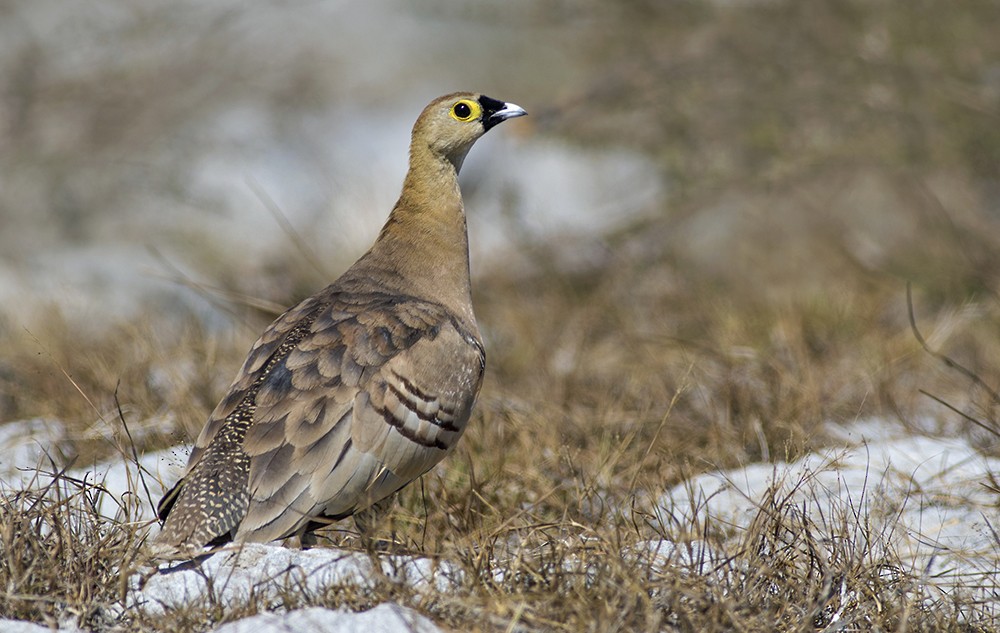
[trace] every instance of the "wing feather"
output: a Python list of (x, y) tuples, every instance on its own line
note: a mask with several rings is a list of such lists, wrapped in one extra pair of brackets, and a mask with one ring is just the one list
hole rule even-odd
[(249, 462), (246, 489), (248, 498), (234, 538), (242, 540), (267, 541), (294, 534), (318, 516), (342, 517), (367, 508), (391, 495), (428, 470), (455, 446), (465, 427), (480, 386), (484, 360), (475, 325), (462, 325), (440, 305), (397, 296), (329, 292), (324, 298), (307, 300), (281, 317), (256, 342), (230, 392), (220, 404), (198, 442), (188, 470), (196, 467), (205, 447), (214, 441), (226, 417), (245, 407), (253, 416), (242, 437), (242, 450)]

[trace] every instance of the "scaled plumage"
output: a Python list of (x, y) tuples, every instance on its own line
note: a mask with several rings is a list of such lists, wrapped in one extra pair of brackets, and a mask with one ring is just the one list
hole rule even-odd
[(263, 542), (306, 533), (340, 518), (356, 515), (359, 524), (372, 522), (370, 515), (386, 507), (398, 490), (429, 470), (455, 447), (467, 424), (480, 387), (485, 366), (485, 352), (472, 309), (465, 215), (457, 178), (464, 157), (475, 141), (497, 122), (526, 114), (522, 108), (473, 93), (456, 93), (434, 100), (419, 116), (412, 132), (409, 169), (400, 197), (372, 248), (334, 283), (284, 313), (258, 338), (225, 398), (219, 403), (197, 441), (184, 476), (162, 499), (157, 512), (165, 523), (155, 542), (158, 555), (188, 555), (230, 540)]

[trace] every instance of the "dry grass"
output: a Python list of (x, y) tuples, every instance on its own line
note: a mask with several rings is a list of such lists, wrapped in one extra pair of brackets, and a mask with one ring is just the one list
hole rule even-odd
[(112, 519), (103, 519), (98, 509), (108, 493), (99, 482), (73, 479), (61, 472), (55, 477), (42, 475), (23, 490), (2, 489), (0, 495), (0, 584), (4, 589), (0, 596), (0, 616), (57, 625), (67, 620), (95, 630), (105, 630), (117, 623), (128, 575), (141, 551), (142, 537), (136, 521), (138, 500), (134, 496), (113, 500), (119, 508)]
[(64, 319), (55, 309), (44, 319), (36, 320), (29, 329), (0, 328), (6, 352), (0, 362), (0, 412), (6, 421), (40, 416), (65, 422), (73, 449), (70, 454), (84, 464), (123, 453), (128, 443), (119, 417), (123, 415), (131, 430), (143, 438), (141, 449), (172, 445), (195, 435), (232, 377), (219, 375), (216, 366), (238, 366), (244, 353), (225, 336), (211, 336), (195, 320), (174, 324), (150, 317), (116, 325), (100, 333), (77, 332), (67, 327)]
[[(745, 7), (631, 1), (601, 8), (601, 28), (589, 33), (592, 71), (568, 83), (562, 104), (538, 115), (538, 130), (579, 144), (623, 144), (644, 150), (675, 189), (669, 205), (604, 238), (589, 267), (565, 270), (550, 244), (523, 244), (534, 265), (528, 273), (482, 272), (474, 299), (489, 349), (488, 377), (470, 429), (455, 455), (404, 493), (391, 526), (401, 550), (456, 563), (463, 573), (453, 592), (423, 592), (385, 581), (370, 589), (332, 587), (325, 595), (284, 595), (285, 607), (319, 604), (363, 608), (388, 599), (408, 604), (455, 630), (488, 631), (990, 631), (996, 608), (964, 595), (929, 596), (921, 578), (909, 577), (877, 526), (847, 508), (811, 517), (772, 490), (751, 529), (740, 536), (708, 520), (654, 518), (645, 502), (694, 474), (756, 461), (791, 458), (823, 445), (822, 423), (876, 416), (973, 435), (987, 454), (1000, 453), (1000, 441), (920, 393), (929, 392), (992, 429), (998, 428), (995, 396), (921, 350), (909, 328), (904, 285), (914, 283), (916, 318), (929, 345), (974, 372), (988, 386), (1000, 386), (1000, 230), (996, 217), (996, 176), (1000, 171), (996, 68), (998, 15), (992, 2), (930, 2), (750, 3)], [(0, 321), (0, 421), (44, 416), (64, 421), (79, 464), (131, 451), (119, 419), (116, 395), (140, 451), (158, 449), (194, 437), (269, 315), (235, 304), (241, 323), (226, 333), (207, 330), (195, 320), (167, 322), (154, 311), (98, 332), (75, 332), (55, 310), (25, 330)], [(274, 605), (205, 603), (158, 618), (122, 611), (122, 581), (142, 545), (130, 499), (116, 519), (101, 519), (94, 510), (99, 484), (67, 481), (66, 485), (0, 493), (0, 615), (50, 623), (72, 618), (98, 630), (200, 630)], [(59, 91), (24, 91), (27, 127), (14, 139), (21, 166), (58, 182), (74, 163), (55, 161), (31, 139), (45, 125), (45, 99), (65, 100)], [(94, 151), (125, 154), (195, 104), (168, 101), (118, 141), (93, 124)], [(282, 262), (259, 261), (255, 270), (273, 281), (266, 299), (287, 305), (315, 286), (314, 273)], [(226, 292), (260, 296), (253, 272), (192, 256)], [(183, 57), (160, 86), (186, 86), (199, 65)], [(96, 116), (103, 76), (74, 90)], [(678, 545), (665, 559), (645, 554), (641, 544), (662, 538)], [(115, 198), (95, 188), (95, 207)], [(129, 81), (151, 80), (139, 70)]]
[[(204, 630), (266, 610), (322, 606), (363, 610), (388, 600), (413, 607), (453, 630), (482, 631), (990, 631), (997, 615), (995, 605), (984, 605), (960, 588), (944, 596), (933, 591), (887, 546), (892, 518), (880, 524), (848, 505), (831, 507), (822, 514), (804, 513), (787, 489), (771, 488), (764, 496), (752, 526), (736, 538), (724, 538), (726, 528), (706, 519), (691, 519), (697, 509), (657, 518), (632, 506), (610, 504), (584, 522), (567, 517), (561, 495), (549, 495), (511, 516), (509, 508), (484, 506), (477, 513), (455, 509), (459, 495), (454, 482), (427, 481), (427, 494), (441, 493), (449, 505), (435, 503), (418, 518), (398, 511), (394, 525), (398, 537), (415, 539), (418, 531), (434, 531), (438, 522), (447, 522), (447, 538), (434, 545), (413, 546), (417, 553), (451, 563), (450, 586), (446, 591), (416, 589), (382, 577), (363, 587), (346, 583), (310, 593), (291, 585), (277, 596), (253, 593), (236, 603), (221, 601), (215, 588), (187, 607), (156, 615), (122, 610), (126, 578), (142, 545), (127, 502), (114, 520), (101, 519), (94, 509), (103, 490), (96, 484), (63, 480), (64, 486), (50, 486), (37, 493), (4, 493), (1, 507), (5, 517), (0, 546), (5, 562), (0, 577), (7, 589), (0, 604), (4, 616), (53, 623), (75, 621), (91, 630)], [(477, 517), (475, 529), (452, 522), (454, 516)]]

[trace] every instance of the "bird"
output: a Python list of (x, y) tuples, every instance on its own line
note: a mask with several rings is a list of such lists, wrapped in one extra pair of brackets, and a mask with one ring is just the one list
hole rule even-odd
[(408, 169), (399, 198), (370, 249), (330, 285), (284, 312), (257, 339), (228, 391), (210, 415), (189, 456), (183, 476), (161, 499), (156, 513), (163, 526), (153, 542), (154, 554), (162, 558), (192, 556), (232, 542), (266, 542), (299, 536), (302, 544), (315, 544), (315, 530), (353, 515), (362, 534), (373, 529), (390, 509), (397, 492), (433, 467), (454, 449), (467, 426), (483, 380), (487, 355), (472, 307), (468, 237), (465, 211), (458, 178), (465, 157), (476, 141), (500, 122), (528, 114), (521, 106), (469, 91), (439, 96), (423, 109), (412, 128)]

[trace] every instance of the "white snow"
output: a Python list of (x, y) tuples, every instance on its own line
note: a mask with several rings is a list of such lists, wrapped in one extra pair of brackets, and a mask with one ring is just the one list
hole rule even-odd
[[(31, 324), (39, 310), (59, 307), (76, 328), (92, 328), (110, 314), (126, 319), (142, 307), (161, 306), (166, 311), (196, 313), (206, 324), (221, 324), (225, 318), (194, 291), (172, 281), (174, 267), (189, 278), (206, 282), (189, 252), (191, 239), (202, 240), (215, 257), (237, 270), (250, 252), (258, 262), (286, 259), (293, 246), (256, 192), (271, 200), (312, 250), (330, 281), (365, 250), (377, 234), (399, 192), (405, 171), (408, 131), (416, 112), (408, 111), (349, 113), (331, 111), (322, 121), (298, 121), (299, 135), (310, 138), (308, 146), (280, 138), (269, 139), (267, 146), (254, 153), (231, 149), (255, 142), (257, 130), (247, 129), (239, 139), (218, 143), (215, 150), (199, 157), (186, 184), (188, 199), (212, 199), (220, 209), (212, 215), (197, 207), (173, 209), (170, 214), (158, 213), (171, 200), (154, 200), (129, 215), (130, 228), (91, 241), (0, 263), (0, 306), (16, 323)], [(499, 266), (528, 266), (528, 261), (516, 246), (527, 237), (533, 241), (551, 240), (559, 260), (572, 265), (603, 253), (599, 235), (653, 209), (664, 193), (657, 173), (652, 166), (630, 151), (582, 151), (556, 142), (487, 137), (469, 158), (462, 175), (469, 225), (473, 272), (483, 272)], [(157, 240), (141, 243), (134, 233), (157, 236)]]
[(71, 477), (101, 484), (109, 494), (101, 497), (98, 509), (106, 518), (114, 517), (117, 506), (116, 500), (120, 500), (129, 495), (136, 495), (137, 513), (133, 518), (139, 520), (152, 520), (155, 516), (155, 505), (168, 487), (179, 479), (187, 459), (179, 457), (188, 453), (187, 448), (174, 448), (141, 454), (138, 459), (138, 464), (129, 456), (98, 464), (88, 468), (84, 467), (71, 469), (67, 474)]
[[(233, 12), (236, 1), (190, 9), (176, 25), (153, 29), (135, 27), (146, 11), (106, 0), (76, 5), (49, 0), (26, 4), (0, 26), (0, 52), (21, 64), (35, 47), (46, 53), (44, 71), (85, 83), (96, 68), (153, 61), (186, 51), (196, 39), (225, 42), (255, 70), (253, 83), (277, 86), (308, 57), (322, 60), (331, 84), (320, 108), (275, 108), (287, 88), (264, 94), (239, 92), (189, 116), (142, 149), (128, 146), (127, 159), (98, 163), (119, 206), (86, 206), (95, 170), (65, 175), (68, 204), (80, 204), (80, 236), (53, 220), (46, 179), (29, 182), (19, 170), (0, 175), (9, 202), (0, 241), (0, 316), (13, 326), (31, 325), (33, 315), (56, 304), (76, 328), (102, 323), (108, 315), (127, 316), (140, 306), (174, 310), (185, 305), (207, 321), (222, 318), (200, 297), (163, 277), (170, 274), (151, 247), (191, 278), (203, 280), (205, 252), (224, 261), (223, 270), (238, 270), (289, 250), (288, 239), (252, 188), (271, 198), (297, 231), (323, 246), (318, 257), (334, 274), (364, 250), (385, 218), (402, 184), (410, 126), (420, 107), (433, 96), (485, 77), (502, 82), (502, 75), (482, 72), (490, 51), (516, 42), (542, 81), (558, 87), (561, 74), (572, 71), (560, 57), (586, 59), (574, 47), (550, 45), (569, 24), (532, 27), (529, 19), (491, 26), (464, 19), (461, 11), (410, 12), (403, 3), (299, 3), (292, 12), (282, 3), (249, 12)], [(1000, 546), (990, 524), (1000, 501), (984, 484), (1000, 462), (983, 456), (964, 439), (913, 435), (885, 422), (872, 421), (843, 430), (842, 445), (790, 463), (762, 464), (702, 475), (678, 486), (658, 500), (660, 513), (682, 521), (708, 516), (740, 533), (754, 518), (769, 486), (778, 481), (815, 517), (849, 510), (882, 526), (892, 545), (928, 582), (946, 592), (963, 584), (984, 587), (984, 599), (997, 600)], [(535, 239), (565, 250), (564, 258), (592, 256), (603, 234), (659, 205), (666, 190), (658, 170), (628, 149), (591, 150), (515, 134), (536, 119), (531, 117), (480, 141), (463, 169), (462, 181), (469, 217), (474, 271), (519, 264), (513, 245)], [(283, 612), (279, 596), (289, 588), (315, 594), (338, 582), (367, 587), (380, 578), (430, 592), (445, 592), (457, 584), (458, 565), (419, 557), (366, 555), (334, 549), (294, 550), (275, 545), (252, 544), (131, 582), (127, 608), (156, 612), (208, 598), (235, 605), (253, 595), (275, 610), (217, 627), (220, 632), (286, 633), (367, 631), (389, 633), (440, 631), (428, 618), (395, 603), (358, 613), (315, 607)], [(74, 464), (67, 476), (104, 485), (100, 512), (115, 517), (122, 499), (130, 499), (140, 519), (153, 519), (152, 505), (183, 470), (186, 452), (179, 448), (92, 464)], [(0, 490), (46, 485), (54, 466), (72, 457), (63, 424), (41, 418), (0, 424)], [(622, 555), (687, 566), (717, 555), (706, 545), (653, 540), (633, 544)], [(50, 115), (42, 143), (71, 148), (78, 121)], [(50, 627), (0, 619), (3, 633), (41, 633)], [(348, 18), (354, 26), (331, 37), (329, 27)], [(221, 75), (200, 71), (210, 89)], [(463, 51), (464, 64), (454, 64), (454, 50)], [(492, 94), (522, 102), (517, 94)]]
[[(198, 563), (167, 567), (145, 579), (143, 573), (132, 576), (126, 609), (141, 609), (154, 614), (187, 604), (204, 604), (208, 597), (226, 606), (253, 599), (280, 610), (282, 591), (294, 591), (302, 595), (317, 595), (335, 584), (350, 584), (359, 588), (371, 587), (378, 577), (419, 589), (442, 592), (455, 585), (458, 569), (446, 562), (407, 556), (382, 556), (375, 567), (372, 558), (364, 554), (333, 549), (298, 550), (270, 544), (249, 544), (216, 554)], [(99, 496), (99, 511), (108, 518), (114, 518), (122, 502), (130, 497), (139, 519), (150, 520), (154, 517), (152, 505), (181, 474), (187, 451), (182, 447), (140, 455), (138, 467), (132, 459), (122, 458), (66, 471), (66, 478), (101, 484), (108, 494)], [(355, 613), (314, 607), (285, 613), (265, 613), (221, 626), (217, 631), (292, 632), (372, 631), (385, 633), (436, 632), (440, 630), (429, 620), (413, 610), (394, 604), (384, 604), (365, 612)], [(27, 486), (40, 488), (50, 484), (53, 470), (46, 455), (65, 438), (65, 428), (55, 421), (36, 419), (0, 425), (0, 489), (11, 490)], [(0, 620), (0, 631), (14, 633), (41, 633), (51, 628), (15, 620)], [(150, 495), (148, 499), (138, 474), (141, 468)], [(68, 633), (78, 630), (67, 625), (58, 630)]]
[[(737, 534), (748, 527), (758, 512), (769, 486), (775, 484), (814, 520), (838, 521), (840, 516), (856, 516), (879, 534), (910, 567), (909, 573), (925, 578), (927, 584), (945, 592), (960, 588), (981, 587), (984, 599), (995, 600), (1000, 587), (1000, 546), (991, 526), (1000, 496), (986, 487), (991, 474), (1000, 473), (1000, 460), (983, 456), (964, 439), (910, 435), (898, 427), (881, 421), (871, 421), (841, 430), (846, 446), (810, 454), (793, 463), (753, 464), (739, 469), (704, 474), (678, 485), (659, 501), (664, 520), (690, 521), (694, 514), (730, 526)], [(852, 538), (864, 538), (864, 530), (850, 533)]]
[(281, 592), (294, 591), (307, 595), (318, 595), (331, 586), (347, 584), (361, 588), (372, 587), (378, 578), (406, 584), (414, 588), (444, 591), (451, 586), (455, 569), (447, 563), (436, 564), (429, 559), (405, 556), (379, 556), (379, 567), (373, 566), (373, 559), (366, 554), (330, 548), (303, 550), (287, 548), (280, 545), (251, 543), (237, 546), (194, 563), (187, 562), (174, 566), (164, 565), (143, 583), (140, 575), (133, 577), (129, 601), (130, 606), (156, 613), (190, 604), (201, 604), (209, 598), (215, 603), (233, 605), (248, 601), (251, 595), (258, 601), (280, 604)]
[[(0, 619), (0, 630), (4, 633), (52, 633), (52, 629), (46, 626), (28, 622), (9, 619)], [(70, 629), (59, 629), (65, 633), (69, 633)]]
[(216, 629), (217, 633), (286, 633), (298, 631), (320, 633), (435, 633), (442, 631), (428, 619), (412, 610), (392, 603), (384, 603), (366, 612), (355, 613), (344, 611), (336, 611), (320, 607), (307, 608), (285, 614), (265, 613), (230, 623)]
[(38, 468), (44, 468), (52, 463), (61, 464), (70, 449), (66, 436), (65, 427), (59, 421), (38, 418), (15, 421), (0, 425), (0, 485), (21, 486), (34, 477)]
[[(989, 523), (997, 504), (997, 494), (984, 485), (992, 474), (1000, 472), (1000, 460), (984, 456), (964, 439), (915, 435), (887, 422), (871, 421), (844, 428), (832, 427), (844, 445), (808, 455), (793, 463), (751, 464), (743, 468), (701, 475), (675, 487), (658, 501), (663, 520), (687, 522), (708, 517), (730, 527), (736, 539), (758, 512), (769, 486), (776, 483), (811, 517), (855, 516), (872, 527), (910, 566), (909, 573), (925, 578), (926, 586), (942, 591), (979, 587), (985, 600), (995, 600), (1000, 569), (1000, 547)], [(297, 550), (274, 544), (245, 544), (196, 562), (137, 573), (131, 580), (126, 608), (156, 613), (183, 606), (205, 604), (205, 600), (232, 607), (252, 599), (265, 608), (277, 610), (224, 625), (218, 631), (304, 632), (309, 631), (438, 631), (432, 622), (401, 605), (385, 604), (362, 614), (315, 608), (283, 612), (282, 595), (290, 590), (313, 597), (338, 584), (349, 584), (363, 591), (379, 580), (406, 584), (420, 591), (444, 593), (462, 582), (458, 565), (414, 556), (378, 556), (329, 548)], [(44, 420), (29, 420), (0, 426), (0, 487), (9, 488), (32, 481), (23, 470), (45, 460), (46, 445), (62, 442), (65, 432), (61, 424)], [(109, 493), (101, 512), (113, 517), (118, 507), (114, 500), (136, 494), (143, 519), (154, 516), (132, 460), (123, 458), (68, 472), (71, 477), (101, 482)], [(658, 565), (680, 565), (691, 570), (719, 555), (705, 544), (685, 544), (683, 551), (669, 541), (650, 540), (631, 545), (622, 555)], [(139, 458), (153, 503), (179, 475), (185, 460), (183, 448), (145, 454)], [(46, 629), (25, 625), (0, 622), (0, 630), (33, 633)], [(48, 479), (40, 475), (31, 485), (43, 485)]]
[[(168, 487), (179, 478), (186, 462), (187, 449), (179, 447), (165, 450), (140, 454), (137, 463), (131, 455), (87, 466), (75, 466), (65, 471), (62, 485), (73, 487), (68, 481), (79, 481), (102, 486), (107, 493), (96, 497), (100, 513), (108, 519), (115, 518), (122, 503), (129, 502), (135, 510), (132, 518), (136, 520), (152, 520), (155, 516), (154, 505)], [(65, 427), (57, 421), (37, 419), (0, 423), (0, 490), (22, 489), (28, 487), (40, 489), (51, 483), (53, 475), (71, 457)]]

